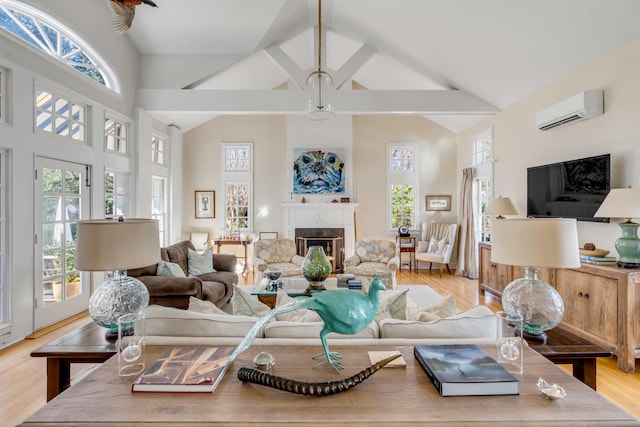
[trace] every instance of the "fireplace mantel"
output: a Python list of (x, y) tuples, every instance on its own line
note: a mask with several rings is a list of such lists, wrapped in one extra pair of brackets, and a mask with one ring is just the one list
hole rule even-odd
[(355, 243), (355, 209), (359, 203), (281, 203), (282, 211), (283, 228), (286, 238), (295, 239), (295, 228), (344, 228), (344, 234), (345, 256), (347, 257), (353, 254)]

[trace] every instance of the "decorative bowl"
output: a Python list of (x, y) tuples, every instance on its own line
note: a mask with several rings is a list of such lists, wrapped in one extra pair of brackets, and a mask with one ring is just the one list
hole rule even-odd
[(588, 256), (607, 256), (610, 252), (609, 250), (599, 249), (592, 250), (588, 250), (581, 248), (579, 248), (579, 252), (581, 255)]

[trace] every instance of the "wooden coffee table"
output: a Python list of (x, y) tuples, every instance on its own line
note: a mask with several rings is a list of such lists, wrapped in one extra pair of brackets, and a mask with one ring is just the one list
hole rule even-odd
[(70, 364), (75, 363), (103, 363), (116, 353), (115, 345), (105, 339), (105, 329), (92, 322), (67, 334), (36, 350), (31, 353), (31, 357), (47, 357), (47, 401), (52, 399), (70, 386)]
[[(520, 375), (520, 395), (513, 396), (441, 397), (422, 369), (413, 358), (413, 346), (398, 347), (407, 363), (406, 368), (385, 368), (351, 390), (339, 394), (319, 398), (302, 396), (239, 381), (236, 374), (241, 366), (252, 366), (252, 358), (260, 351), (268, 351), (274, 355), (276, 362), (273, 373), (295, 379), (313, 381), (325, 381), (351, 375), (369, 365), (368, 352), (373, 348), (333, 346), (332, 350), (341, 352), (346, 369), (342, 375), (337, 375), (327, 366), (313, 370), (311, 357), (319, 351), (319, 346), (299, 347), (253, 347), (244, 352), (233, 364), (214, 393), (131, 393), (131, 384), (136, 377), (124, 378), (117, 375), (117, 359), (113, 357), (24, 421), (23, 426), (83, 425), (116, 427), (142, 424), (167, 426), (204, 425), (246, 426), (251, 425), (335, 425), (406, 426), (410, 425), (449, 426), (577, 425), (639, 425), (639, 421), (531, 349), (524, 348), (524, 373)], [(555, 401), (547, 400), (538, 390), (536, 384), (539, 376), (566, 389), (567, 398)], [(146, 348), (148, 364), (157, 359), (167, 347), (150, 347)], [(495, 358), (495, 346), (488, 346), (484, 349)], [(379, 346), (374, 350), (391, 350), (397, 348)]]
[(564, 330), (559, 327), (546, 331), (547, 337), (546, 344), (534, 339), (526, 339), (531, 348), (532, 348), (545, 357), (556, 364), (571, 364), (573, 367), (573, 376), (596, 390), (596, 374), (597, 358), (602, 357), (612, 357), (612, 352), (595, 344), (583, 339)]

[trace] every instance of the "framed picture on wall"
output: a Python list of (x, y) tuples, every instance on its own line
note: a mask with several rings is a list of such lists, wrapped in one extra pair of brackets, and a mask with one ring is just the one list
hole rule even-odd
[(451, 211), (451, 196), (447, 195), (434, 195), (432, 196), (426, 196), (426, 211)]
[(211, 190), (203, 190), (199, 191), (195, 191), (195, 218), (215, 218), (215, 191)]

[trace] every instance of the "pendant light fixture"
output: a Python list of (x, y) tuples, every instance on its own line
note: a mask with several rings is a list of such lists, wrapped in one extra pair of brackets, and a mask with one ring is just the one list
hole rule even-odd
[(332, 77), (326, 72), (322, 70), (322, 40), (323, 36), (322, 29), (322, 0), (318, 0), (318, 30), (317, 71), (313, 71), (307, 78), (306, 85), (307, 111), (307, 118), (314, 120), (326, 120), (334, 117), (334, 110), (333, 101), (334, 89)]

